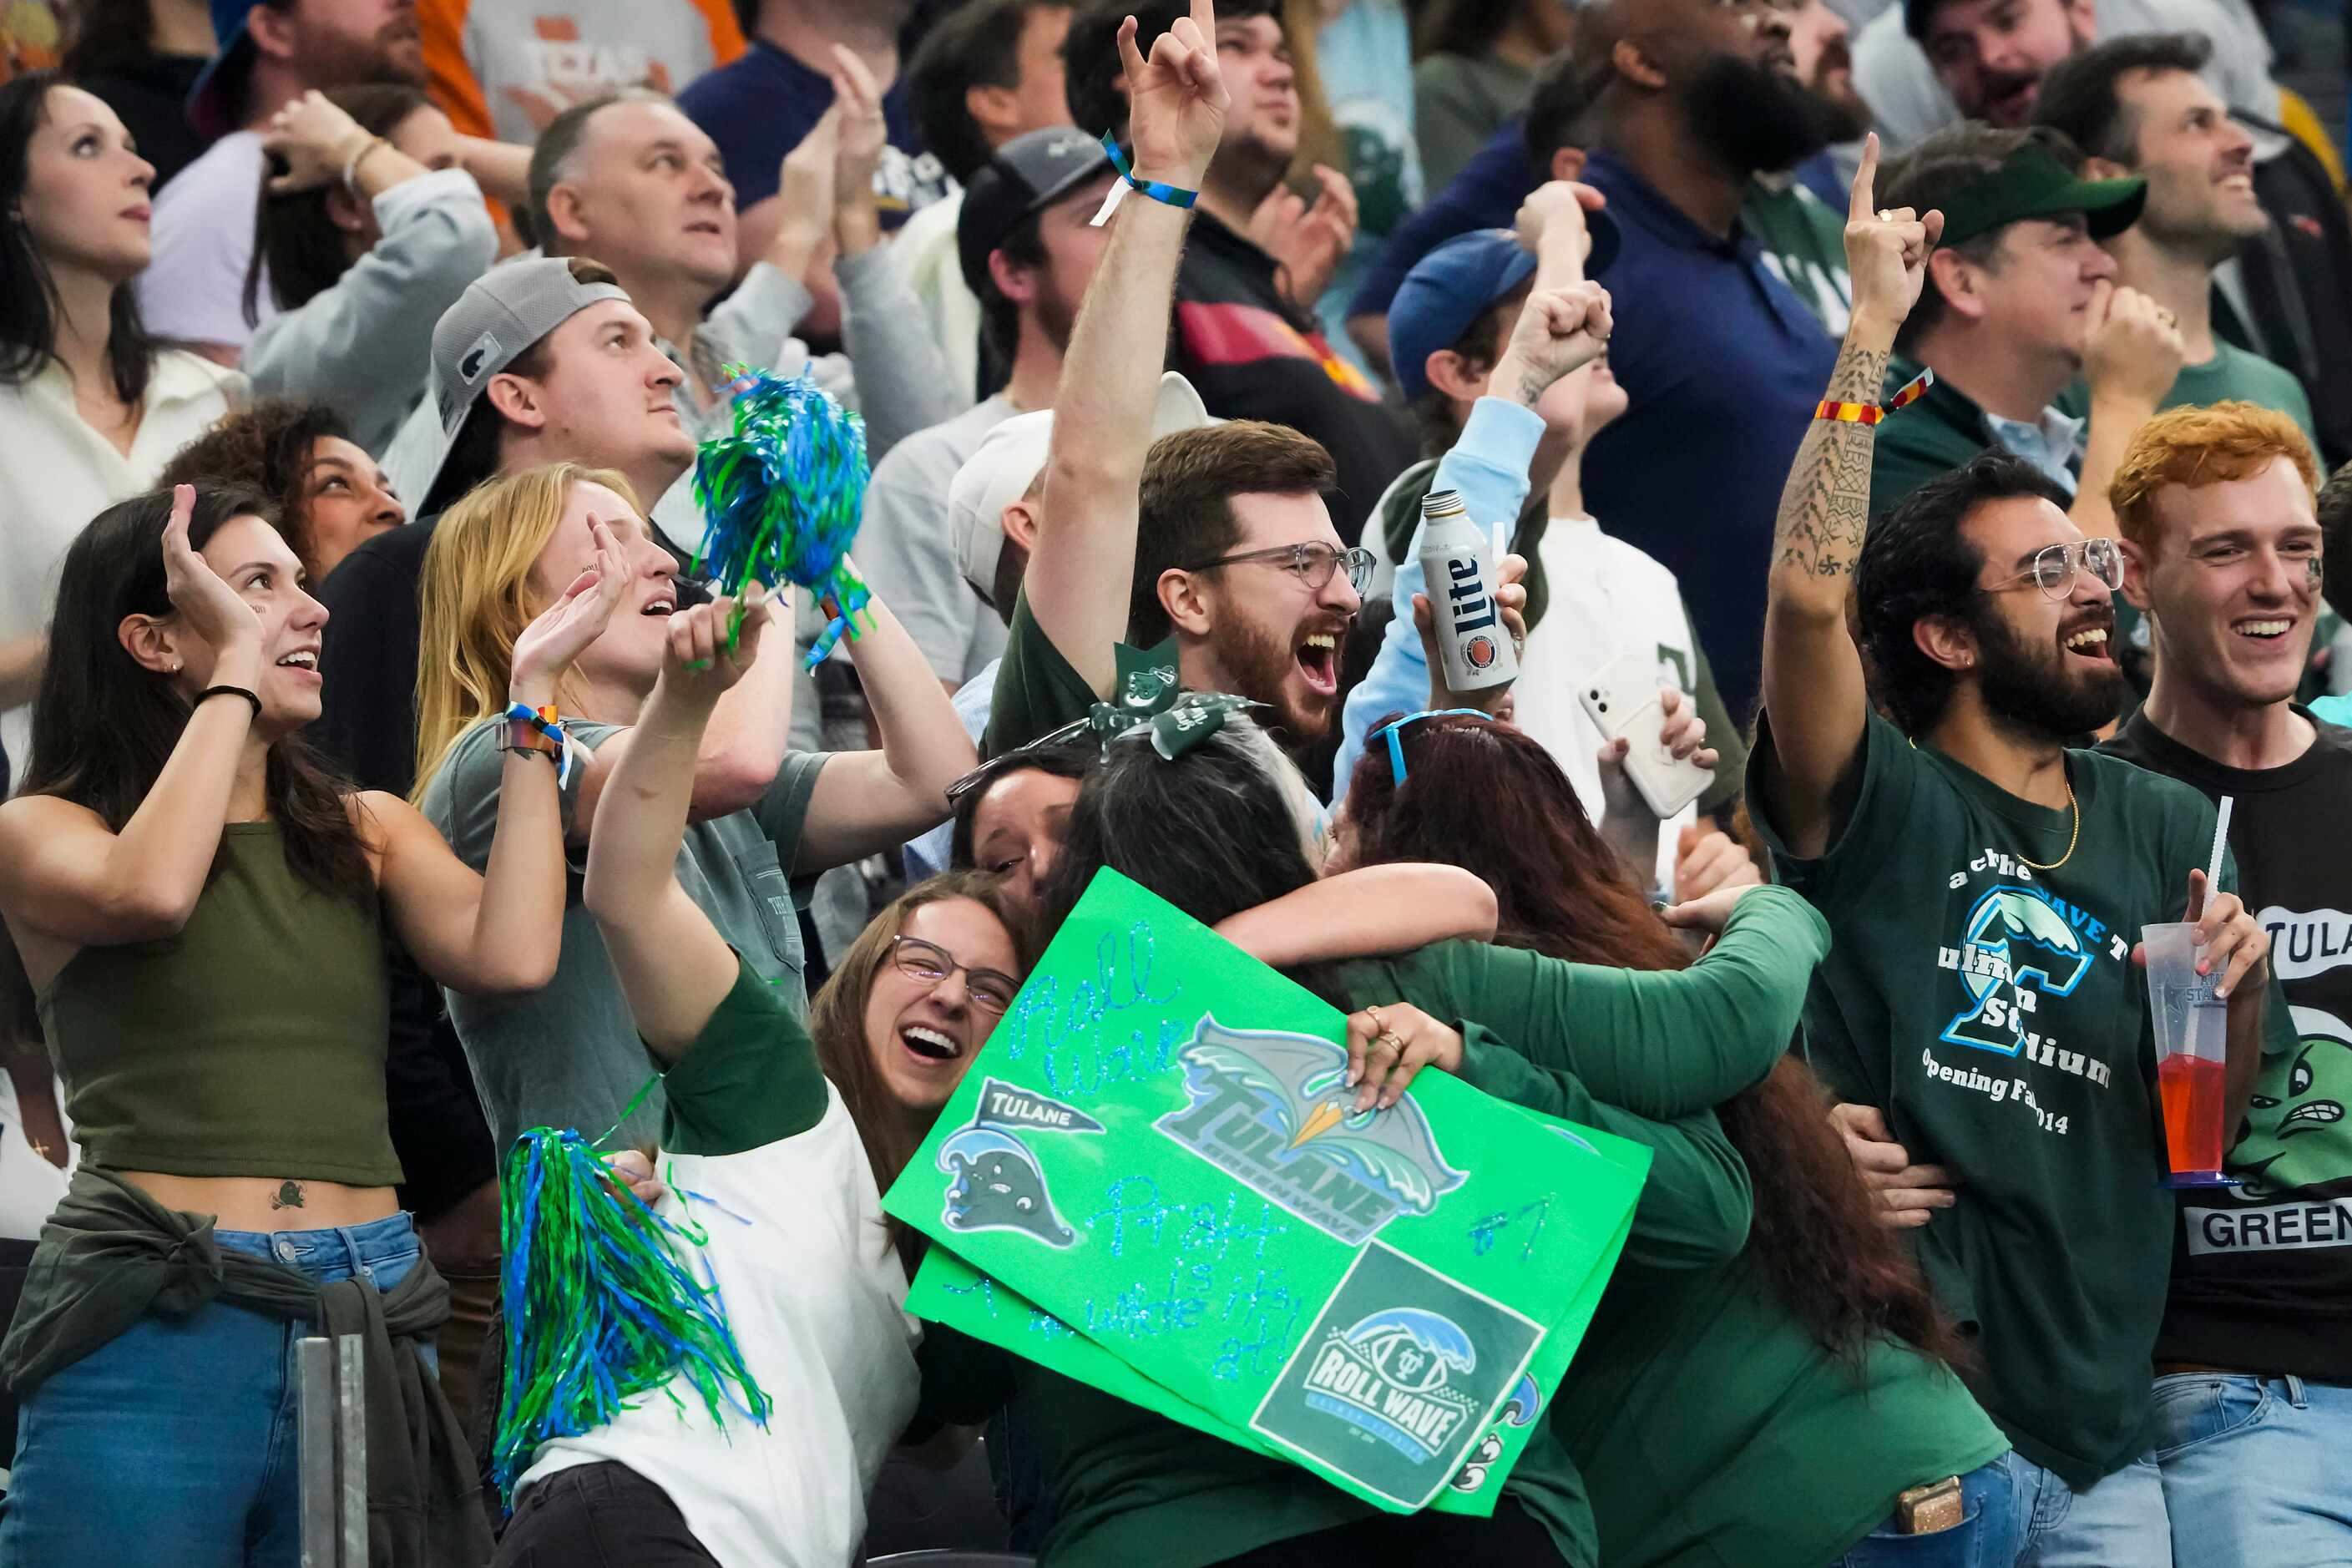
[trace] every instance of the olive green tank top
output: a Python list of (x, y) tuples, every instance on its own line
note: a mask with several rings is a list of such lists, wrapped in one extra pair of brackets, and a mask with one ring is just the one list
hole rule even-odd
[(183, 931), (163, 940), (83, 948), (38, 996), (39, 1012), (85, 1160), (103, 1167), (189, 1176), (256, 1176), (330, 1181), (362, 1187), (395, 1185), (403, 1174), (389, 1135), (385, 1080), (388, 989), (376, 902), (328, 897), (300, 881), (289, 865), (277, 823), (226, 824), (217, 864)]

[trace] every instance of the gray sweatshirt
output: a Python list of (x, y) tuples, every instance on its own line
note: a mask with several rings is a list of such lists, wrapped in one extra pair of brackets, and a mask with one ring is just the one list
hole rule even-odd
[(331, 286), (299, 307), (261, 322), (244, 350), (242, 363), (257, 395), (312, 398), (334, 407), (351, 426), (354, 442), (373, 456), (383, 455), (417, 399), (429, 368), (431, 324), (493, 263), (497, 249), (497, 232), (474, 179), (461, 169), (432, 171), (383, 191), (373, 203), (382, 237)]

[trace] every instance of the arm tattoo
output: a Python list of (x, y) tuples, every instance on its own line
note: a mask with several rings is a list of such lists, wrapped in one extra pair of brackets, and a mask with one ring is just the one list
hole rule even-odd
[(272, 1196), (270, 1205), (273, 1210), (291, 1207), (298, 1208), (305, 1206), (306, 1195), (302, 1184), (290, 1180), (282, 1182), (277, 1193)]
[[(1817, 419), (1802, 440), (1785, 488), (1776, 524), (1773, 563), (1817, 578), (1852, 574), (1869, 519), (1874, 430), (1870, 426)], [(1841, 350), (1825, 395), (1832, 401), (1876, 404), (1882, 396), (1889, 353), (1848, 346)]]
[(1523, 371), (1517, 392), (1518, 401), (1533, 410), (1556, 378), (1549, 377), (1535, 368), (1529, 367)]

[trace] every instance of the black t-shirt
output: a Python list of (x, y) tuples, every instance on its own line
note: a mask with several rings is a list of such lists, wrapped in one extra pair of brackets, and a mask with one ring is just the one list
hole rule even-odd
[(1256, 245), (1202, 212), (1196, 216), (1176, 283), (1170, 363), (1191, 381), (1209, 412), (1219, 418), (1263, 420), (1291, 426), (1327, 447), (1337, 466), (1339, 490), (1328, 501), (1335, 526), (1346, 543), (1357, 543), (1367, 519), (1390, 481), (1419, 455), (1416, 435), (1402, 413), (1382, 403), (1375, 387), (1328, 345), (1313, 314), (1292, 304), (1276, 282), (1275, 259)]
[(415, 704), (420, 634), (419, 590), (423, 562), (438, 516), (387, 531), (361, 545), (328, 575), (317, 596), (330, 612), (319, 663), (323, 684), (321, 718), (310, 730), (311, 739), (362, 787), (406, 796), (415, 780), (416, 725)]
[(2225, 1163), (2242, 1187), (2180, 1193), (2168, 1308), (2157, 1342), (2156, 1359), (2352, 1383), (2352, 842), (2344, 826), (2352, 794), (2352, 731), (2315, 721), (2318, 737), (2302, 757), (2277, 768), (2252, 772), (2220, 765), (2158, 731), (2142, 710), (2102, 750), (2192, 785), (2210, 797), (2234, 796), (2230, 837), (2244, 900), (2273, 938), (2272, 960), (2294, 1015), (2293, 1046), (2265, 1056), (2249, 1121)]

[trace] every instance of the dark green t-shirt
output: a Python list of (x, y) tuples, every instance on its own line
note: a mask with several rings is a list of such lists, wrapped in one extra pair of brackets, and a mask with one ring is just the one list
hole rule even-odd
[(1945, 1307), (1982, 1338), (1982, 1403), (2023, 1455), (2080, 1488), (2122, 1467), (2147, 1447), (2152, 1348), (2167, 1295), (2173, 1202), (2158, 1183), (2163, 1169), (2145, 978), (2129, 956), (2142, 925), (2182, 918), (2188, 873), (2206, 862), (2216, 809), (2191, 788), (2090, 751), (2068, 752), (2067, 773), (2080, 815), (2021, 800), (1874, 715), (1867, 720), (1850, 817), (1824, 855), (1810, 861), (1791, 858), (1769, 817), (1759, 770), (1772, 752), (1769, 715), (1760, 718), (1750, 774), (1751, 812), (1782, 880), (1817, 903), (1837, 935), (1805, 1012), (1811, 1061), (1843, 1100), (1878, 1106), (1915, 1162), (1950, 1166), (1960, 1183), (1958, 1204), (1915, 1234), (1928, 1279)]
[[(1645, 973), (1572, 964), (1528, 952), (1465, 942), (1444, 943), (1402, 959), (1349, 966), (1344, 987), (1359, 1002), (1409, 1001), (1438, 1017), (1475, 1023), (1465, 1011), (1549, 1031), (1574, 1057), (1581, 1094), (1608, 1095), (1608, 1108), (1580, 1097), (1565, 1112), (1634, 1136), (1628, 1106), (1680, 1107), (1654, 1114), (1685, 1118), (1670, 1138), (1655, 1128), (1644, 1138), (1659, 1151), (1628, 1247), (1661, 1260), (1720, 1263), (1742, 1244), (1749, 1209), (1746, 1173), (1704, 1110), (1768, 1071), (1798, 1016), (1804, 973), (1784, 955), (1818, 956), (1827, 928), (1798, 898), (1768, 889), (1741, 901), (1722, 943), (1686, 972)], [(1364, 1518), (1374, 1510), (1290, 1466), (1208, 1436), (936, 1326), (922, 1349), (925, 1412), (936, 1419), (972, 1422), (1018, 1389), (1024, 1434), (1033, 1434), (1055, 1521), (1045, 1557), (1057, 1568), (1190, 1568)], [(1507, 1492), (1544, 1525), (1570, 1564), (1591, 1568), (1598, 1562), (1589, 1509), (1574, 1468), (1547, 1428), (1515, 1465)], [(1569, 1106), (1557, 1079), (1546, 1079), (1513, 1051), (1471, 1034), (1464, 1078), (1507, 1099), (1518, 1091), (1549, 1095), (1545, 1106)]]
[(738, 953), (739, 973), (735, 983), (688, 1050), (664, 1072), (665, 1103), (660, 1147), (668, 1154), (729, 1156), (792, 1138), (819, 1124), (828, 1105), (827, 1087), (801, 1010), (778, 984), (766, 979)]
[[(1102, 698), (1070, 663), (1033, 616), (1024, 594), (1017, 600), (993, 689), (989, 721), (979, 749), (984, 760), (1034, 742), (1087, 715)], [(1177, 680), (1177, 654), (1173, 637), (1150, 650), (1114, 644), (1118, 700), (1145, 700)]]

